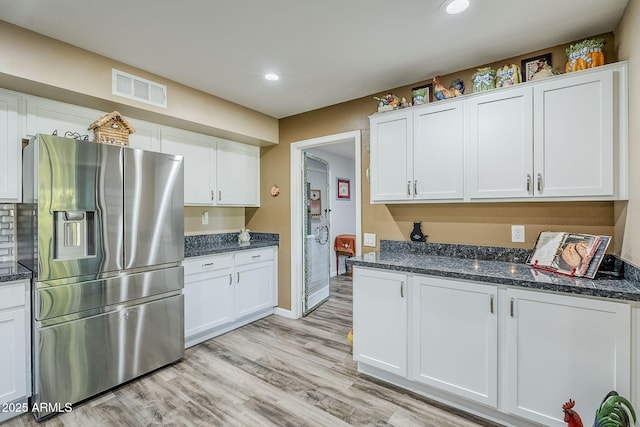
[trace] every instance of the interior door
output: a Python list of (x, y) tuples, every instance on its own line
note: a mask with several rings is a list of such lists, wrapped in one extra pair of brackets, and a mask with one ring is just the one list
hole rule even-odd
[(303, 315), (307, 315), (329, 297), (330, 257), (331, 244), (329, 240), (330, 233), (329, 212), (329, 165), (327, 161), (305, 152), (303, 169), (304, 209), (304, 234), (303, 252), (304, 274), (303, 305)]
[(141, 267), (181, 261), (184, 257), (184, 177), (182, 156), (163, 154), (135, 149), (124, 149), (124, 191), (125, 268)]

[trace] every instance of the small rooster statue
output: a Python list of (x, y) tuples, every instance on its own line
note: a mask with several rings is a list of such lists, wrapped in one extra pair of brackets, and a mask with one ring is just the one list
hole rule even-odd
[[(605, 397), (596, 413), (593, 427), (632, 427), (636, 421), (636, 415), (630, 402), (615, 391), (611, 391)], [(564, 413), (564, 421), (568, 423), (568, 427), (584, 427), (579, 415), (573, 409), (575, 402), (571, 399), (562, 406)]]

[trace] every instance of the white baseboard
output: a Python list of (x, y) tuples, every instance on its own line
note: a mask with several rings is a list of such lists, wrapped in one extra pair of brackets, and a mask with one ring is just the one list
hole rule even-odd
[(274, 313), (276, 315), (282, 316), (291, 319), (298, 319), (299, 317), (294, 314), (291, 310), (287, 310), (279, 307), (276, 307)]

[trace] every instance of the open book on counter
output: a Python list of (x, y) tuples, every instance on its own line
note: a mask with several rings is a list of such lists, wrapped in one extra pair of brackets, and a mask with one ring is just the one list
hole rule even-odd
[(527, 263), (535, 268), (541, 269), (571, 276), (594, 278), (601, 263), (610, 241), (610, 236), (602, 236), (574, 233), (545, 231), (540, 233)]

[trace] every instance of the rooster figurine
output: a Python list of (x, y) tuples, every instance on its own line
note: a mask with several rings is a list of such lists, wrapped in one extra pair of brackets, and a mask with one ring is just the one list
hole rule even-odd
[[(605, 397), (596, 413), (593, 427), (632, 427), (636, 421), (636, 415), (630, 402), (615, 391), (611, 391)], [(562, 406), (564, 413), (564, 421), (568, 423), (568, 427), (584, 427), (580, 417), (573, 409), (575, 402), (571, 399)]]
[(459, 86), (459, 81), (455, 80), (453, 86), (449, 88), (445, 88), (442, 84), (439, 75), (433, 79), (434, 87), (434, 97), (438, 100), (453, 98), (461, 95), (463, 93), (455, 86)]

